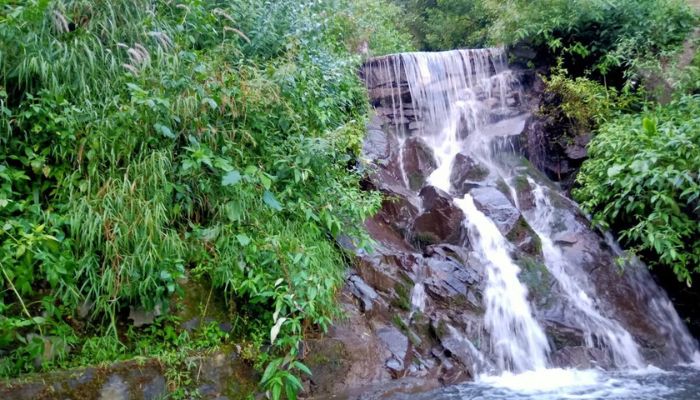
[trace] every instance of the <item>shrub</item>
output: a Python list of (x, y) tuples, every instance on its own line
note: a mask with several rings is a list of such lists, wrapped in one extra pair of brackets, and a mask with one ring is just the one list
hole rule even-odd
[(594, 221), (606, 228), (614, 228), (619, 231), (621, 240), (644, 258), (649, 264), (672, 268), (678, 278), (690, 284), (692, 273), (700, 270), (700, 179), (700, 96), (682, 98), (666, 106), (659, 106), (640, 115), (623, 115), (603, 125), (589, 146), (590, 159), (583, 164), (578, 180), (583, 186), (573, 193), (581, 202), (582, 206), (593, 214)]
[[(297, 359), (298, 345), (308, 331), (325, 330), (337, 312), (336, 294), (343, 277), (344, 254), (334, 241), (342, 233), (363, 244), (362, 221), (378, 207), (378, 195), (359, 190), (360, 177), (353, 165), (363, 134), (368, 104), (364, 88), (356, 74), (359, 58), (351, 53), (354, 35), (362, 34), (383, 53), (408, 47), (394, 27), (395, 10), (376, 1), (368, 10), (353, 2), (281, 1), (115, 0), (97, 3), (81, 0), (33, 0), (3, 4), (0, 20), (0, 221), (0, 261), (2, 268), (0, 303), (0, 375), (6, 377), (37, 369), (88, 363), (98, 337), (108, 334), (111, 353), (138, 352), (133, 343), (122, 342), (127, 311), (131, 308), (168, 312), (184, 278), (206, 281), (236, 312), (236, 338), (257, 347), (258, 366), (266, 368), (262, 384), (277, 398), (284, 389), (291, 399), (299, 388), (297, 375), (307, 370)], [(176, 321), (165, 321), (171, 331)]]
[(509, 44), (525, 42), (537, 47), (546, 47), (554, 56), (564, 56), (566, 66), (576, 77), (588, 72), (595, 72), (601, 76), (621, 74), (628, 79), (636, 78), (636, 65), (648, 59), (656, 59), (660, 53), (677, 47), (684, 39), (697, 21), (695, 15), (684, 0), (515, 0), (507, 2), (485, 0), (497, 18), (493, 27), (491, 37), (494, 42)]

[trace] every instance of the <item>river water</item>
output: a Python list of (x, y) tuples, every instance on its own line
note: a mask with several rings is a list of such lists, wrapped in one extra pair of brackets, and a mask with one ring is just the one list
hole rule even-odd
[(400, 395), (392, 398), (392, 400), (521, 400), (548, 400), (571, 399), (604, 400), (700, 400), (700, 370), (690, 366), (682, 366), (669, 370), (662, 370), (654, 367), (626, 372), (620, 371), (576, 370), (550, 369), (539, 371), (531, 371), (516, 375), (510, 374), (482, 377), (475, 382), (450, 387), (422, 394)]

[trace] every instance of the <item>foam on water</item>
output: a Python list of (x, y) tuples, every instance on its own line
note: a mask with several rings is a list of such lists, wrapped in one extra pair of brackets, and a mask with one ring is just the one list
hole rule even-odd
[(540, 400), (569, 399), (659, 399), (672, 394), (678, 390), (658, 381), (656, 376), (667, 373), (657, 368), (638, 369), (634, 374), (610, 374), (601, 370), (550, 369), (530, 371), (520, 374), (506, 373), (500, 376), (492, 376), (482, 377), (471, 387), (465, 386), (459, 391), (464, 395), (472, 391), (477, 387), (487, 388), (482, 398), (495, 399), (536, 399)]

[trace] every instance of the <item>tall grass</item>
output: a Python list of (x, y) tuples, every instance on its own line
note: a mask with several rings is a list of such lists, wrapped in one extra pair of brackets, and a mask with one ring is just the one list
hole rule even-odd
[[(367, 106), (364, 90), (355, 74), (359, 59), (350, 53), (356, 45), (349, 38), (371, 27), (370, 20), (384, 24), (382, 34), (362, 34), (385, 51), (394, 51), (399, 41), (389, 40), (395, 15), (368, 14), (350, 2), (148, 0), (50, 1), (5, 2), (0, 19), (0, 220), (0, 262), (4, 272), (0, 297), (0, 375), (12, 376), (35, 369), (109, 359), (111, 353), (144, 351), (123, 338), (133, 336), (126, 317), (131, 308), (166, 314), (178, 311), (173, 300), (185, 279), (212, 285), (212, 296), (225, 299), (235, 314), (237, 340), (247, 343), (261, 368), (268, 366), (264, 386), (278, 395), (285, 386), (291, 395), (298, 389), (296, 374), (306, 370), (295, 357), (306, 331), (326, 329), (336, 312), (335, 295), (341, 282), (345, 257), (333, 241), (342, 232), (361, 241), (360, 222), (377, 207), (377, 195), (359, 191), (359, 173), (349, 168), (362, 137)], [(150, 331), (149, 335), (183, 344), (174, 321), (162, 332)]]

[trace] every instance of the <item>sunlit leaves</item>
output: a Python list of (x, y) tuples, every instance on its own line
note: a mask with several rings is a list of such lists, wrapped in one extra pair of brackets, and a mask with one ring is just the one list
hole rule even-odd
[(267, 206), (268, 206), (274, 210), (279, 211), (283, 210), (281, 205), (277, 200), (273, 193), (269, 191), (265, 191), (263, 195), (263, 200)]
[(237, 184), (241, 179), (242, 178), (239, 171), (233, 170), (224, 175), (222, 179), (222, 185), (225, 186), (231, 186)]

